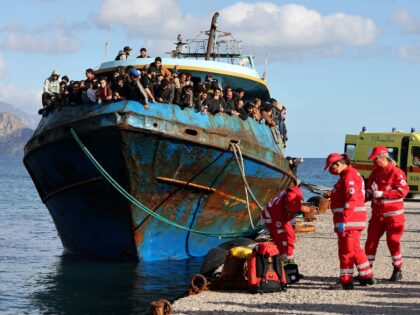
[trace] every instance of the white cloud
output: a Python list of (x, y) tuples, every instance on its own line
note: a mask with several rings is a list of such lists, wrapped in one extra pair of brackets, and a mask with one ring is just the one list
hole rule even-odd
[(182, 15), (179, 5), (173, 0), (126, 0), (122, 1), (118, 0), (104, 0), (100, 8), (96, 21), (100, 26), (108, 27), (110, 23), (123, 26), (126, 31), (128, 36), (133, 37), (143, 37), (176, 38), (177, 33), (192, 27), (195, 27), (198, 20), (189, 15)]
[(6, 64), (4, 60), (0, 54), (0, 81), (3, 77), (5, 72), (6, 66)]
[[(343, 55), (348, 47), (363, 47), (374, 42), (378, 34), (378, 30), (374, 22), (368, 18), (342, 13), (336, 13), (323, 16), (318, 12), (299, 5), (290, 4), (281, 6), (270, 2), (262, 2), (252, 3), (238, 2), (220, 10), (219, 25), (221, 30), (231, 32), (236, 38), (244, 41), (244, 46), (253, 45), (253, 54), (264, 55), (266, 49), (270, 49), (271, 57), (277, 59), (293, 59), (300, 58), (305, 55), (315, 55), (329, 58)], [(180, 7), (175, 0), (126, 0), (122, 2), (118, 0), (104, 0), (100, 8), (96, 22), (106, 28), (110, 24), (121, 25), (129, 37), (147, 40), (159, 39), (159, 41), (167, 41), (175, 39), (177, 33), (181, 33), (184, 38), (189, 38), (208, 28), (210, 23), (211, 16), (192, 16), (183, 14)], [(169, 50), (172, 46), (163, 48)]]
[(30, 34), (24, 35), (12, 34), (8, 35), (2, 45), (3, 49), (8, 50), (17, 51), (27, 53), (40, 53), (51, 54), (72, 53), (77, 51), (82, 45), (81, 41), (69, 34), (58, 32), (54, 36), (42, 35), (34, 36)]
[(2, 32), (6, 33), (5, 38), (0, 45), (0, 48), (5, 51), (13, 51), (24, 52), (25, 54), (32, 53), (57, 54), (70, 54), (75, 52), (83, 46), (81, 40), (73, 35), (70, 30), (80, 29), (84, 23), (75, 24), (75, 25), (67, 23), (64, 18), (57, 18), (48, 24), (38, 25), (29, 27), (15, 22), (12, 22), (4, 26), (1, 30)]
[(38, 109), (42, 107), (41, 103), (41, 99), (42, 89), (31, 89), (22, 87), (18, 87), (14, 85), (10, 84), (4, 84), (0, 83), (0, 101), (11, 104), (16, 107), (28, 113), (37, 113)]
[(224, 28), (234, 32), (237, 37), (246, 39), (256, 45), (270, 47), (299, 49), (310, 48), (330, 48), (338, 46), (361, 46), (368, 45), (374, 42), (378, 33), (377, 27), (373, 21), (363, 17), (339, 13), (323, 16), (315, 10), (311, 10), (303, 6), (292, 4), (280, 6), (269, 2), (249, 3), (239, 2), (221, 10), (220, 23)]
[(411, 13), (406, 10), (401, 10), (394, 12), (394, 13), (391, 17), (392, 21), (401, 27), (402, 32), (408, 34), (416, 35), (420, 35), (420, 18), (418, 18), (414, 17)]
[(397, 57), (402, 60), (411, 63), (420, 64), (420, 45), (403, 45), (405, 46), (401, 46), (397, 52)]

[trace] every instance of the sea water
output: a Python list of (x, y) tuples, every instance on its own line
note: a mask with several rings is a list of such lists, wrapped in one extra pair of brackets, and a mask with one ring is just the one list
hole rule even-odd
[[(118, 263), (84, 259), (78, 257), (63, 255), (63, 248), (47, 209), (40, 200), (35, 188), (20, 159), (0, 159), (0, 314), (139, 314), (149, 312), (149, 302), (162, 298), (169, 300), (177, 299), (188, 289), (191, 277), (200, 270), (202, 258), (184, 260), (141, 263)], [(322, 171), (324, 159), (307, 159), (299, 168), (299, 176), (308, 182), (330, 187), (336, 178)], [(304, 192), (306, 198), (312, 195)]]

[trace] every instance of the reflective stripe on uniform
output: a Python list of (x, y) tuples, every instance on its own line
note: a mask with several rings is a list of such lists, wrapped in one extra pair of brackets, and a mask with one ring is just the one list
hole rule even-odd
[(285, 230), (281, 229), (278, 229), (277, 232), (277, 234), (280, 234), (285, 233)]
[[(366, 227), (366, 222), (350, 222), (346, 223), (346, 226), (351, 227)], [(341, 223), (338, 223), (334, 226), (338, 228), (338, 225)]]
[(366, 262), (356, 266), (358, 270), (359, 269), (360, 269), (370, 266), (370, 265), (368, 261), (366, 261)]
[(346, 274), (352, 275), (354, 271), (352, 270), (354, 269), (340, 269), (340, 275), (348, 275)]
[(360, 276), (364, 276), (372, 273), (371, 269), (369, 269), (365, 271), (360, 271), (359, 274)]
[(375, 259), (375, 255), (367, 255), (368, 260), (374, 260)]
[(399, 210), (390, 212), (388, 212), (384, 213), (383, 216), (386, 217), (399, 215), (404, 213), (404, 209)]
[(393, 256), (392, 257), (393, 260), (401, 259), (402, 257), (402, 256), (400, 253), (399, 255)]
[(356, 212), (362, 212), (367, 211), (366, 208), (367, 207), (357, 207), (353, 210)]
[(265, 224), (266, 223), (272, 223), (272, 219), (263, 218), (265, 219), (263, 220)]
[(397, 202), (403, 202), (403, 198), (398, 198), (400, 199), (384, 199), (383, 202), (385, 204)]
[(288, 245), (287, 241), (283, 241), (282, 244), (283, 246), (287, 246)]
[[(341, 213), (345, 211), (345, 208), (334, 208), (336, 209), (332, 209), (332, 211), (334, 214), (337, 213)], [(353, 209), (353, 211), (358, 212), (362, 212), (366, 211), (366, 207), (357, 207)], [(348, 207), (348, 204), (345, 205)]]

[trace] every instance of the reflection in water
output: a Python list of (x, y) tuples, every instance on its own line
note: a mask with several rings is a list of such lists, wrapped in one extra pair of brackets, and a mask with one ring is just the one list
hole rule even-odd
[(188, 288), (192, 276), (199, 270), (202, 259), (192, 259), (177, 261), (165, 261), (141, 263), (137, 264), (106, 262), (82, 259), (77, 257), (62, 256), (57, 264), (52, 266), (52, 271), (39, 277), (29, 284), (37, 289), (30, 297), (33, 307), (44, 314), (136, 314), (149, 311), (149, 305), (151, 301), (163, 298), (173, 300), (185, 292)]

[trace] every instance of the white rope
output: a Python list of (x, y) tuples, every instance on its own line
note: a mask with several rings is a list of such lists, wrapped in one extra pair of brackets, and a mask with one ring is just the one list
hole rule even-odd
[(241, 174), (242, 179), (244, 183), (245, 192), (247, 204), (247, 208), (250, 220), (251, 226), (254, 227), (254, 224), (252, 220), (251, 211), (249, 205), (249, 197), (248, 195), (249, 193), (256, 204), (260, 209), (261, 210), (263, 210), (263, 208), (253, 193), (246, 179), (245, 172), (245, 170), (243, 158), (241, 150), (238, 144), (234, 143), (231, 143), (231, 144), (236, 161)]

